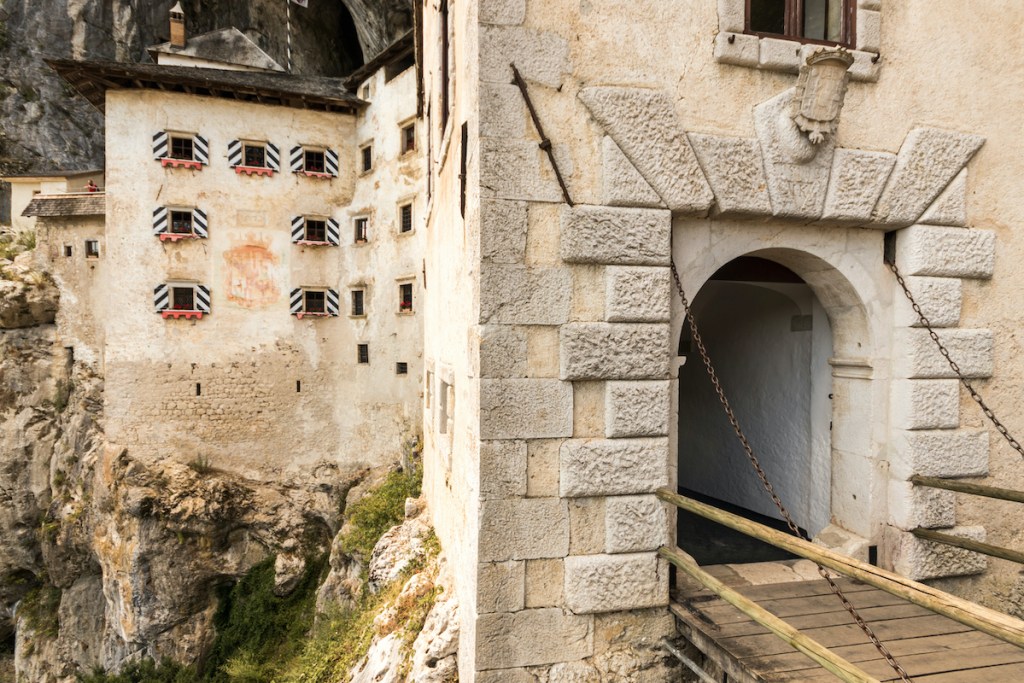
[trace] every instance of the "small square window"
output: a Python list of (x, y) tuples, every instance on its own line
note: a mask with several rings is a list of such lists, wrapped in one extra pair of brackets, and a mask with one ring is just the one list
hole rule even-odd
[(357, 362), (360, 364), (369, 364), (369, 357), (368, 344), (357, 344)]
[(352, 301), (351, 310), (351, 315), (356, 316), (361, 316), (365, 315), (364, 301), (365, 297), (365, 290), (357, 289), (351, 292)]
[(182, 160), (194, 160), (194, 140), (190, 137), (186, 137), (170, 136), (170, 158)]
[(416, 131), (414, 122), (401, 127), (401, 153), (405, 154), (416, 150)]
[(365, 173), (371, 171), (373, 166), (373, 155), (372, 144), (368, 144), (360, 149), (360, 166), (361, 172)]
[(407, 233), (413, 231), (413, 207), (411, 203), (407, 204), (404, 204), (399, 207), (399, 229), (400, 233)]
[(303, 294), (303, 312), (308, 313), (316, 313), (321, 314), (326, 312), (326, 292), (318, 290), (305, 290)]
[(243, 154), (243, 165), (247, 167), (258, 168), (266, 168), (266, 149), (265, 145), (256, 143), (244, 143)]
[(172, 310), (195, 311), (195, 291), (193, 287), (172, 287), (171, 292)]
[(325, 153), (321, 150), (304, 150), (304, 171), (312, 173), (325, 173)]
[(73, 247), (70, 245), (64, 245), (63, 254), (64, 252), (64, 257), (68, 258), (72, 257), (73, 253)]
[(396, 375), (408, 375), (408, 366), (406, 362), (396, 362)]
[(193, 234), (193, 211), (170, 211), (170, 232), (174, 234)]
[(305, 227), (304, 240), (311, 242), (326, 242), (327, 238), (326, 228), (327, 224), (325, 219), (313, 219), (307, 218), (305, 222)]
[(368, 242), (368, 227), (369, 219), (366, 217), (358, 217), (354, 219), (354, 242), (358, 244)]
[(98, 240), (85, 240), (85, 250), (86, 258), (90, 258), (95, 259), (100, 257), (100, 246)]
[(365, 83), (360, 90), (360, 98), (364, 100), (369, 100), (372, 94), (371, 83)]
[(413, 287), (412, 283), (404, 283), (399, 285), (399, 296), (400, 294), (399, 308), (400, 312), (413, 312)]

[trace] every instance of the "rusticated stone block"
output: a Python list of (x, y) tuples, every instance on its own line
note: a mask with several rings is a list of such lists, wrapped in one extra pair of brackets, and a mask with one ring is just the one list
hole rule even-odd
[(480, 564), (477, 581), (477, 600), (476, 609), (478, 614), (497, 612), (515, 612), (525, 608), (525, 563), (521, 561)]
[(668, 541), (668, 525), (664, 506), (654, 495), (634, 496), (611, 497), (607, 499), (605, 509), (605, 553), (624, 553), (650, 551), (657, 549)]
[(930, 528), (953, 527), (956, 522), (955, 506), (957, 497), (954, 492), (926, 487), (916, 486), (908, 481), (891, 481), (889, 487), (889, 511), (891, 523), (898, 528), (907, 530), (919, 527)]
[[(899, 538), (894, 565), (895, 571), (906, 578), (919, 581), (946, 577), (972, 575), (984, 572), (988, 565), (987, 558), (983, 555), (951, 546), (917, 538), (909, 533), (902, 533)], [(967, 526), (941, 530), (950, 535), (981, 541), (986, 539), (985, 528), (976, 526)]]
[(666, 322), (670, 319), (671, 285), (670, 269), (659, 267), (629, 267), (613, 266), (605, 269), (606, 286), (605, 303), (605, 314), (608, 322)]
[(494, 200), (483, 199), (481, 203), (481, 260), (499, 263), (524, 263), (528, 226), (527, 202)]
[(589, 614), (605, 612), (624, 611), (668, 605), (668, 574), (667, 565), (660, 561), (656, 553), (637, 553), (639, 554), (570, 556), (565, 561), (565, 604), (575, 614)]
[(651, 493), (668, 482), (668, 441), (664, 438), (647, 439), (581, 440), (568, 440), (562, 446), (560, 452), (561, 469), (560, 474), (560, 489), (562, 497), (582, 497), (612, 495), (627, 495)]
[(480, 322), (516, 325), (559, 325), (568, 321), (571, 306), (572, 274), (567, 268), (541, 268), (493, 263), (481, 265), (480, 286)]
[[(899, 330), (896, 336), (896, 376), (911, 378), (953, 378), (957, 376), (942, 355), (926, 330), (921, 328)], [(988, 330), (958, 329), (936, 330), (941, 341), (966, 378), (985, 378), (992, 376), (994, 360), (993, 333)]]
[(959, 381), (955, 379), (945, 380), (898, 380), (893, 384), (894, 425), (900, 429), (913, 430), (954, 429), (959, 426), (960, 404)]
[(824, 219), (858, 223), (870, 221), (873, 210), (882, 192), (896, 159), (895, 154), (844, 149), (836, 149), (823, 214)]
[(659, 436), (668, 435), (670, 411), (670, 383), (666, 381), (640, 381), (638, 382), (607, 382), (605, 389), (605, 414), (606, 436), (610, 438)]
[[(933, 327), (954, 327), (959, 324), (962, 299), (962, 281), (958, 278), (907, 277), (905, 280), (918, 305)], [(923, 326), (900, 287), (894, 283), (895, 292), (896, 326), (917, 327)]]
[(480, 377), (488, 379), (522, 378), (527, 376), (528, 360), (528, 346), (526, 329), (504, 325), (486, 325), (481, 327), (479, 351), (480, 361)]
[(691, 133), (689, 138), (713, 191), (718, 209), (722, 214), (744, 214), (769, 215), (771, 210), (760, 146), (756, 139), (751, 139), (697, 134)]
[(479, 7), (479, 21), (484, 24), (513, 25), (522, 24), (525, 19), (526, 9), (526, 0), (481, 0)]
[(666, 266), (670, 263), (671, 213), (666, 210), (577, 206), (563, 208), (561, 222), (561, 255), (564, 262), (618, 265), (659, 265)]
[(477, 623), (476, 666), (478, 670), (505, 669), (580, 660), (593, 655), (593, 616), (566, 614), (561, 608), (546, 608), (525, 610), (513, 613), (480, 615)]
[(562, 379), (581, 380), (622, 379), (667, 379), (669, 351), (669, 328), (667, 324), (611, 323), (564, 324), (560, 329), (560, 369)]
[(479, 559), (484, 562), (546, 558), (559, 558), (567, 555), (569, 544), (569, 521), (566, 501), (555, 498), (526, 498), (518, 499), (484, 501), (481, 505), (479, 542)]
[(904, 142), (898, 155), (895, 167), (875, 211), (875, 219), (880, 222), (907, 225), (914, 223), (968, 163), (984, 142), (983, 137), (958, 132), (927, 128), (920, 128), (910, 132)]
[(656, 207), (663, 206), (663, 202), (655, 191), (628, 159), (611, 137), (605, 136), (602, 143), (603, 165), (603, 191), (604, 203), (611, 206), (638, 207)]
[(963, 227), (967, 225), (967, 178), (968, 172), (965, 167), (924, 213), (919, 221), (924, 224), (933, 225)]
[(908, 479), (915, 474), (937, 477), (951, 477), (982, 476), (988, 474), (989, 446), (989, 434), (984, 431), (960, 429), (950, 430), (901, 432), (895, 441), (895, 451), (891, 464), (891, 473), (897, 478)]
[(562, 201), (562, 194), (545, 156), (534, 141), (505, 138), (480, 138), (480, 180), (482, 197), (557, 203)]
[(518, 498), (527, 495), (527, 445), (525, 441), (481, 441), (480, 446), (480, 499)]
[(856, 46), (858, 50), (873, 52), (878, 52), (881, 48), (881, 13), (877, 11), (862, 9), (857, 12), (856, 21)]
[(500, 27), (482, 26), (479, 37), (480, 79), (486, 82), (510, 83), (512, 79), (511, 65), (513, 61), (525, 79), (551, 87), (558, 87), (564, 74), (571, 72), (568, 42), (555, 33), (520, 27), (504, 26)]
[(550, 379), (481, 379), (480, 384), (480, 438), (484, 440), (495, 439), (510, 439), (567, 437), (572, 435), (573, 403), (573, 392), (571, 383)]
[(525, 668), (515, 668), (513, 669), (505, 669), (481, 671), (476, 673), (476, 679), (477, 683), (537, 683), (537, 678)]
[(897, 233), (897, 262), (903, 275), (915, 275), (956, 278), (972, 278), (987, 279), (993, 275), (995, 256), (995, 235), (993, 231), (985, 230), (915, 225)]
[(713, 195), (679, 121), (671, 98), (664, 91), (639, 88), (613, 87), (589, 87), (581, 90), (579, 96), (587, 108), (670, 209), (695, 214), (704, 214), (711, 206)]
[(735, 32), (722, 31), (716, 35), (715, 40), (714, 57), (718, 62), (737, 66), (758, 67), (760, 52), (759, 38), (755, 35), (745, 35), (742, 28)]
[(528, 114), (521, 93), (516, 85), (509, 83), (485, 83), (480, 84), (480, 114), (479, 121), (481, 137), (522, 139), (527, 137), (527, 120)]
[(799, 70), (801, 59), (801, 45), (798, 41), (769, 38), (761, 38), (760, 43), (759, 65), (765, 69), (795, 73)]

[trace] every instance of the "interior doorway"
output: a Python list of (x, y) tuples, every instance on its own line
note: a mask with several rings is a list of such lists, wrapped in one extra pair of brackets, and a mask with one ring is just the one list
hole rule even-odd
[[(743, 256), (724, 265), (705, 283), (693, 300), (692, 311), (726, 394), (770, 481), (797, 523), (811, 538), (831, 522), (831, 464), (832, 374), (829, 360), (833, 353), (832, 331), (826, 311), (806, 282), (787, 267), (765, 258)], [(785, 528), (779, 514), (754, 471), (732, 429), (686, 328), (680, 338), (678, 453), (679, 491), (778, 528)], [(739, 563), (785, 559), (787, 554), (682, 511), (677, 524), (679, 545), (702, 564)]]

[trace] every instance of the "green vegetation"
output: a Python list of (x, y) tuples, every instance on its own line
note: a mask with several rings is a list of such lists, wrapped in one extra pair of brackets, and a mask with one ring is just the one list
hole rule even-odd
[(0, 259), (13, 260), (18, 254), (35, 249), (36, 245), (36, 233), (32, 230), (20, 231), (17, 236), (13, 239), (6, 235), (0, 243)]
[(103, 670), (96, 670), (91, 674), (77, 677), (81, 683), (196, 683), (195, 673), (191, 668), (182, 666), (165, 659), (158, 665), (149, 659), (140, 662), (128, 665), (119, 675), (106, 674)]
[(383, 483), (369, 495), (352, 505), (347, 514), (350, 530), (342, 540), (342, 550), (360, 558), (365, 564), (369, 559), (375, 544), (389, 529), (403, 521), (404, 517), (404, 505), (407, 497), (418, 497), (421, 491), (422, 471), (417, 468), (410, 472), (398, 471), (389, 473)]
[(208, 475), (214, 472), (215, 470), (208, 456), (202, 455), (197, 455), (196, 457), (187, 463), (188, 467), (200, 475)]
[(59, 618), (59, 609), (62, 593), (61, 588), (45, 583), (28, 592), (21, 602), (18, 609), (19, 615), (23, 615), (27, 624), (37, 637), (54, 638), (58, 635), (60, 625)]

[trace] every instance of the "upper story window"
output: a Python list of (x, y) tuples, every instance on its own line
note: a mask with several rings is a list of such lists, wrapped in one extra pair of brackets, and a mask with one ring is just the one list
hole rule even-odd
[(338, 154), (329, 148), (310, 146), (296, 146), (291, 149), (289, 157), (291, 171), (298, 174), (320, 178), (332, 178), (338, 176)]
[(100, 255), (100, 245), (98, 240), (94, 239), (85, 240), (85, 255), (87, 259), (98, 259)]
[(154, 287), (154, 306), (156, 311), (161, 314), (163, 318), (177, 318), (181, 317), (201, 319), (204, 314), (209, 314), (211, 309), (210, 305), (211, 301), (210, 289), (201, 284), (189, 283), (164, 283)]
[(360, 148), (360, 173), (366, 173), (371, 171), (373, 167), (373, 147), (372, 143), (368, 143)]
[(399, 206), (399, 233), (409, 233), (413, 231), (413, 207), (412, 203), (404, 203)]
[(162, 206), (153, 211), (153, 233), (158, 236), (161, 241), (175, 241), (183, 239), (208, 238), (208, 220), (205, 212), (197, 208), (183, 208)]
[(364, 216), (360, 217), (356, 217), (353, 224), (354, 228), (354, 243), (361, 244), (368, 242), (368, 232), (369, 218)]
[(339, 315), (339, 300), (337, 292), (331, 289), (302, 287), (293, 289), (290, 295), (290, 311), (296, 318), (301, 319), (308, 316), (313, 317), (333, 317)]
[(166, 131), (161, 131), (153, 135), (153, 150), (154, 158), (161, 161), (163, 166), (190, 168), (199, 170), (209, 162), (208, 140), (197, 134)]
[(291, 234), (293, 243), (308, 245), (321, 245), (340, 246), (340, 224), (333, 218), (314, 216), (297, 216), (292, 219), (292, 230)]
[(850, 45), (854, 44), (854, 20), (856, 9), (856, 0), (748, 0), (747, 19), (747, 29), (750, 33), (783, 36), (799, 40)]
[(399, 313), (413, 313), (413, 287), (412, 283), (399, 283)]
[(403, 155), (407, 153), (415, 151), (416, 147), (416, 130), (414, 122), (410, 122), (400, 126), (401, 143), (401, 147), (400, 151)]
[(279, 150), (276, 146), (269, 142), (238, 140), (232, 140), (228, 146), (228, 154), (229, 164), (238, 174), (259, 175), (271, 176), (280, 169), (280, 155)]

